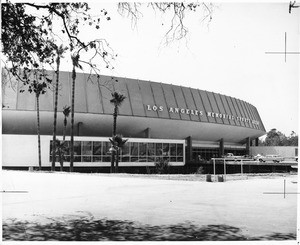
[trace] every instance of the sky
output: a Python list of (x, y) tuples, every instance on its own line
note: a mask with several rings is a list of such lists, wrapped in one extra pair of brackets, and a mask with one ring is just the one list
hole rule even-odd
[[(137, 21), (137, 25), (134, 29), (130, 18), (121, 16), (117, 11), (116, 3), (91, 3), (90, 6), (95, 13), (99, 12), (103, 8), (107, 10), (112, 20), (103, 22), (98, 33), (87, 28), (84, 33), (85, 38), (105, 38), (118, 56), (113, 64), (115, 69), (103, 69), (102, 74), (180, 85), (219, 93), (234, 97), (248, 102), (256, 107), (267, 131), (275, 128), (288, 136), (293, 131), (299, 133), (298, 125), (299, 103), (298, 97), (299, 89), (299, 63), (300, 55), (287, 55), (286, 62), (283, 54), (266, 54), (266, 52), (285, 52), (285, 34), (286, 36), (286, 52), (299, 52), (300, 18), (300, 8), (294, 9), (290, 15), (288, 9), (289, 3), (215, 3), (211, 22), (202, 21), (203, 13), (200, 8), (196, 13), (186, 13), (185, 25), (188, 29), (188, 34), (186, 38), (179, 41), (175, 41), (165, 45), (165, 34), (170, 24), (170, 15), (156, 12), (145, 6), (141, 9), (142, 17)], [(70, 71), (70, 64), (66, 61), (62, 66), (62, 70)]]

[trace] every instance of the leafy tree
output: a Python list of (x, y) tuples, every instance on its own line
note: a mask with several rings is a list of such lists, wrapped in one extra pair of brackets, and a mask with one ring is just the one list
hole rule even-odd
[[(6, 61), (2, 60), (5, 64), (4, 68), (17, 79), (17, 81), (28, 87), (28, 91), (31, 93), (35, 93), (37, 109), (37, 123), (38, 145), (39, 170), (41, 170), (41, 155), (40, 132), (39, 98), (41, 94), (45, 93), (51, 81), (44, 69), (44, 64), (52, 64), (54, 61), (54, 55), (53, 48), (54, 46), (53, 39), (46, 34), (46, 30), (42, 28), (41, 24), (37, 22), (37, 17), (26, 14), (24, 5), (7, 3), (5, 4), (1, 4), (2, 28), (1, 32), (2, 52)], [(24, 92), (23, 88), (20, 92)]]
[(282, 142), (284, 138), (284, 135), (279, 131), (276, 130), (278, 129), (271, 129), (267, 134), (267, 136), (265, 140), (265, 145), (268, 146), (278, 146), (282, 145)]
[(288, 145), (291, 146), (298, 146), (298, 136), (293, 130), (290, 135), (290, 136), (287, 137)]
[[(72, 57), (73, 75), (73, 83), (72, 92), (75, 91), (74, 61), (74, 57), (76, 58), (77, 66), (81, 63), (88, 66), (93, 73), (100, 74), (100, 66), (104, 63), (106, 68), (111, 68), (110, 60), (114, 58), (114, 54), (105, 39), (97, 39), (85, 42), (80, 38), (80, 30), (79, 26), (87, 25), (99, 30), (101, 19), (110, 20), (105, 10), (99, 11), (99, 16), (94, 17), (89, 14), (90, 7), (85, 3), (51, 3), (47, 4), (21, 3), (14, 4), (7, 2), (1, 5), (2, 17), (2, 40), (4, 58), (2, 61), (6, 69), (19, 79), (19, 69), (29, 71), (47, 66), (50, 70), (55, 61), (57, 66), (57, 79), (56, 84), (58, 82), (60, 58), (64, 50), (58, 43), (64, 43), (65, 47), (69, 47), (69, 52), (73, 53)], [(56, 96), (55, 103), (53, 142), (53, 152), (55, 156), (56, 136), (56, 128), (57, 98)], [(71, 118), (72, 129), (74, 124), (74, 106), (75, 100), (73, 92), (72, 96), (72, 113)], [(79, 53), (84, 51), (91, 56), (83, 60), (79, 60)], [(74, 149), (71, 143), (71, 172), (73, 168)], [(52, 169), (55, 167), (55, 158), (53, 156)], [(74, 130), (71, 130), (71, 138), (72, 144)], [(56, 29), (60, 24), (61, 30)], [(57, 89), (55, 94), (57, 95)]]
[(272, 129), (268, 132), (266, 137), (264, 141), (260, 143), (260, 145), (267, 146), (298, 146), (298, 136), (293, 130), (290, 136), (288, 136), (288, 137), (276, 129), (274, 129), (276, 128)]
[[(119, 108), (125, 99), (127, 97), (122, 94), (118, 92), (114, 92), (110, 95), (112, 95), (112, 99), (109, 101), (114, 105), (113, 122), (113, 128), (112, 133), (113, 137), (116, 136), (117, 124), (117, 119)], [(111, 164), (111, 172), (115, 171), (114, 170), (115, 155), (116, 151), (112, 151)]]
[(2, 52), (6, 58), (5, 63), (7, 69), (9, 63), (9, 71), (19, 79), (17, 72), (20, 68), (33, 69), (44, 67), (40, 64), (54, 64), (53, 39), (48, 35), (48, 32), (41, 22), (38, 21), (38, 17), (31, 14), (26, 13), (24, 4), (12, 4), (9, 2), (1, 4), (2, 26), (1, 34), (2, 36), (1, 43), (2, 41)]

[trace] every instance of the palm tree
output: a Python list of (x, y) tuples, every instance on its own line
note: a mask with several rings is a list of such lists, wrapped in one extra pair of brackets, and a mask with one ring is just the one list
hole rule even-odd
[(128, 139), (123, 140), (123, 139), (122, 135), (116, 135), (111, 138), (113, 139), (108, 139), (111, 141), (112, 145), (116, 146), (115, 147), (116, 153), (116, 161), (115, 172), (118, 173), (119, 154), (120, 150), (121, 149), (123, 148), (128, 140)]
[(34, 92), (36, 97), (37, 113), (37, 125), (38, 143), (38, 155), (39, 169), (41, 172), (41, 165), (42, 167), (41, 160), (41, 151), (40, 132), (40, 123), (39, 104), (39, 97), (40, 95), (45, 93), (46, 91), (47, 86), (46, 82), (42, 82), (42, 83), (37, 82), (37, 79), (33, 81), (33, 82), (29, 87), (28, 91), (31, 93), (32, 92)]
[[(118, 109), (121, 105), (125, 99), (127, 97), (122, 94), (118, 92), (114, 92), (110, 95), (112, 95), (112, 99), (109, 101), (114, 105), (113, 122), (113, 126), (112, 135), (113, 137), (116, 136), (117, 119), (118, 113)], [(111, 162), (111, 168), (110, 170), (111, 174), (114, 170), (114, 166), (115, 156), (116, 151), (112, 151)], [(115, 148), (115, 146), (113, 143), (113, 148)]]
[(40, 93), (38, 92), (36, 92), (36, 96), (37, 112), (37, 126), (38, 142), (38, 155), (39, 167), (39, 171), (41, 171), (41, 150), (40, 133), (40, 123), (39, 106), (39, 97)]
[(63, 110), (64, 118), (63, 136), (63, 138), (62, 142), (61, 142), (57, 140), (58, 151), (59, 155), (60, 163), (60, 171), (63, 171), (64, 156), (66, 151), (69, 150), (66, 148), (65, 141), (66, 132), (67, 122), (67, 117), (69, 117), (70, 111), (70, 106), (64, 106)]
[(55, 72), (56, 74), (55, 94), (54, 105), (54, 114), (53, 131), (52, 150), (52, 163), (51, 170), (54, 171), (55, 171), (56, 153), (56, 134), (57, 118), (57, 114), (58, 96), (59, 79), (60, 63), (60, 59), (63, 58), (62, 56), (65, 51), (68, 48), (64, 48), (61, 44), (58, 48), (55, 44), (56, 53), (57, 57), (56, 58), (56, 63), (57, 67)]
[(68, 118), (71, 111), (70, 106), (64, 106), (63, 111), (64, 117), (64, 121), (63, 136), (63, 142), (65, 142), (66, 131), (67, 123), (67, 118)]
[(72, 96), (71, 103), (71, 131), (70, 150), (70, 172), (73, 172), (74, 154), (74, 116), (75, 98), (75, 86), (76, 76), (76, 72), (75, 68), (77, 67), (81, 69), (82, 69), (81, 65), (79, 63), (79, 55), (80, 54), (76, 53), (71, 56), (72, 62), (72, 87), (71, 98)]

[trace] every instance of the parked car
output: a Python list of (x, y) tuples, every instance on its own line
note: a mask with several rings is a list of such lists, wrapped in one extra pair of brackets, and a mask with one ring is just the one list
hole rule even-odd
[(262, 158), (264, 156), (260, 154), (258, 154), (253, 157), (254, 160), (258, 160)]
[(274, 163), (278, 163), (284, 160), (284, 157), (283, 157), (279, 155), (269, 155), (263, 156), (259, 155), (261, 156), (256, 156), (256, 158), (255, 159), (261, 162), (268, 162), (273, 161)]
[(228, 153), (222, 157), (225, 158), (227, 160), (234, 160), (243, 159), (246, 157), (242, 156), (237, 156), (232, 153)]

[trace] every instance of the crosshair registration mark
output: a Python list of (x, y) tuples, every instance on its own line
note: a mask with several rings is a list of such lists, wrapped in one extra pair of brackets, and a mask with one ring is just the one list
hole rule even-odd
[(287, 34), (285, 31), (285, 40), (284, 51), (276, 52), (265, 52), (265, 54), (284, 54), (285, 60), (286, 63), (287, 55), (300, 54), (300, 52), (288, 52), (287, 49)]
[(28, 193), (28, 191), (13, 191), (7, 190), (3, 190), (1, 191), (0, 192), (3, 193)]
[(283, 194), (284, 199), (286, 196), (286, 194), (300, 194), (299, 192), (286, 192), (286, 181), (284, 178), (283, 191), (284, 192), (263, 192), (263, 194)]

